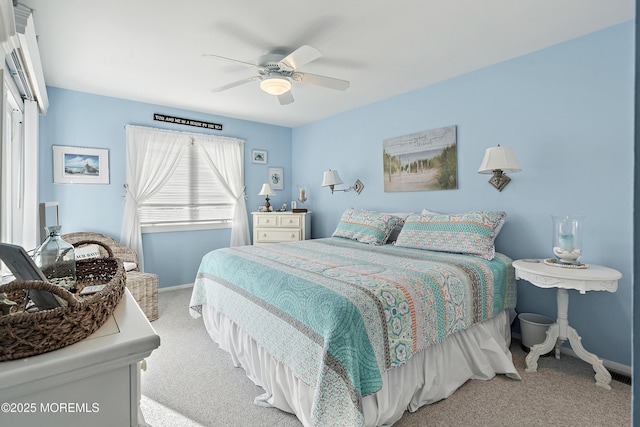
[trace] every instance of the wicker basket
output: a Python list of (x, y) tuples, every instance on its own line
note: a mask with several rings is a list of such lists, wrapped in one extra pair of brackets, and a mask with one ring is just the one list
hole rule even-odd
[[(122, 262), (114, 257), (112, 251), (106, 247), (110, 257), (76, 261), (77, 286), (75, 295), (63, 288), (47, 282), (15, 280), (0, 287), (0, 292), (6, 293), (9, 299), (17, 303), (12, 312), (6, 315), (0, 315), (0, 361), (12, 360), (36, 355), (58, 349), (82, 340), (93, 333), (105, 323), (124, 294), (125, 284), (125, 274)], [(34, 289), (50, 291), (67, 302), (67, 306), (33, 312), (22, 311), (25, 295), (25, 290)], [(85, 286), (106, 284), (105, 288), (99, 292), (88, 296), (80, 296), (79, 293)]]

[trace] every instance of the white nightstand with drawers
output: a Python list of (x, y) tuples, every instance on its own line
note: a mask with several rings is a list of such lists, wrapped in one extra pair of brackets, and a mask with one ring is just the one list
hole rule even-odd
[(310, 223), (310, 216), (311, 212), (302, 213), (286, 212), (253, 212), (253, 244), (284, 242), (296, 241), (309, 239), (311, 230)]

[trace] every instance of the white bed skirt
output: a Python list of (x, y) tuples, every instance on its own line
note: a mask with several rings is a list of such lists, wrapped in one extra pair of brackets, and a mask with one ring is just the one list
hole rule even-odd
[[(509, 350), (510, 336), (510, 322), (508, 312), (504, 311), (497, 316), (459, 332), (415, 355), (403, 366), (382, 373), (383, 387), (377, 393), (363, 397), (363, 407), (366, 426), (389, 426), (398, 421), (406, 410), (415, 411), (420, 407), (448, 397), (469, 379), (489, 380), (497, 374), (505, 374), (512, 379), (520, 379)], [(304, 426), (313, 426), (311, 417), (314, 389), (295, 377), (289, 368), (276, 360), (233, 322), (209, 306), (202, 305), (202, 313), (205, 326), (210, 336), (223, 349), (230, 353), (235, 366), (243, 368), (250, 379), (265, 390), (265, 394), (256, 398), (256, 403), (277, 408), (296, 415)]]

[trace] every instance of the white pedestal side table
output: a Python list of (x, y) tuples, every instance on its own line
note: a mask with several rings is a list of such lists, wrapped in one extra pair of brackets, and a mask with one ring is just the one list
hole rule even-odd
[(576, 289), (583, 295), (588, 291), (601, 291), (616, 292), (619, 280), (622, 276), (617, 270), (601, 266), (590, 264), (585, 269), (559, 267), (547, 265), (540, 259), (521, 259), (513, 262), (516, 278), (525, 280), (541, 288), (557, 288), (557, 321), (549, 327), (544, 343), (533, 345), (526, 359), (526, 372), (536, 372), (538, 359), (540, 355), (548, 353), (554, 346), (556, 358), (560, 358), (560, 346), (567, 339), (578, 357), (592, 365), (595, 372), (596, 385), (610, 390), (611, 376), (601, 360), (596, 355), (585, 350), (581, 343), (581, 338), (575, 329), (568, 325), (568, 289)]

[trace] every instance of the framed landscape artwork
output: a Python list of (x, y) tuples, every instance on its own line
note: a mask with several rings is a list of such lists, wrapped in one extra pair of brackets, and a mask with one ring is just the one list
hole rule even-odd
[(383, 140), (383, 159), (384, 191), (389, 192), (457, 189), (457, 149), (456, 126), (449, 126)]
[(65, 146), (53, 146), (53, 183), (85, 184), (109, 184), (109, 150), (105, 149)]

